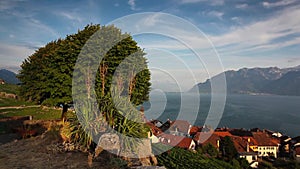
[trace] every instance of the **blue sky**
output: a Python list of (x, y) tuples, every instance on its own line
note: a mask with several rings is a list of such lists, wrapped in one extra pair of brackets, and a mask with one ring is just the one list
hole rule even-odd
[[(270, 66), (287, 67), (300, 65), (300, 1), (296, 0), (174, 0), (98, 0), (65, 1), (51, 0), (47, 1), (29, 0), (0, 0), (0, 68), (6, 68), (16, 71), (23, 60), (31, 54), (38, 48), (44, 45), (48, 42), (73, 33), (90, 23), (105, 25), (110, 23), (119, 18), (127, 15), (145, 12), (160, 12), (174, 15), (186, 20), (203, 32), (203, 37), (207, 37), (210, 42), (214, 45), (219, 55), (224, 70), (246, 67), (266, 67)], [(145, 34), (134, 37), (139, 44), (148, 54), (149, 65), (154, 68), (152, 81), (159, 86), (167, 88), (172, 91), (179, 82), (183, 91), (189, 88), (196, 82), (200, 82), (220, 72), (221, 69), (207, 71), (203, 65), (193, 57), (192, 51), (184, 48), (175, 40), (169, 37)], [(193, 47), (199, 46), (199, 49), (203, 44), (196, 41), (195, 36), (191, 33), (181, 38), (194, 42)], [(186, 25), (178, 25), (169, 30), (174, 34), (178, 30), (184, 30)], [(160, 19), (160, 14), (157, 14), (151, 21)], [(129, 27), (127, 31), (131, 32)]]

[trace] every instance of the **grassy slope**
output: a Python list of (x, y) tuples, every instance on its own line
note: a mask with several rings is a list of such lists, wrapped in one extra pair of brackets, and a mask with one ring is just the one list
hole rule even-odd
[(19, 86), (18, 85), (8, 84), (3, 84), (5, 85), (0, 84), (0, 92), (4, 92), (9, 93), (18, 94), (18, 90)]
[(20, 100), (13, 99), (9, 98), (1, 98), (0, 96), (0, 107), (16, 106), (25, 106), (34, 105), (33, 103)]
[[(47, 120), (52, 119), (58, 119), (60, 118), (61, 110), (58, 110), (47, 108), (42, 109), (41, 107), (29, 107), (27, 108), (22, 106), (27, 106), (34, 105), (33, 103), (15, 99), (7, 98), (0, 97), (0, 107), (6, 107), (21, 106), (20, 110), (16, 108), (14, 109), (4, 109), (0, 110), (0, 118), (16, 116), (23, 116), (32, 115), (34, 119), (43, 119)], [(3, 84), (5, 85), (0, 85), (0, 92), (4, 92), (9, 93), (18, 94), (18, 90), (19, 86), (10, 84)]]
[(15, 116), (26, 116), (30, 115), (34, 117), (32, 118), (37, 120), (39, 119), (48, 120), (55, 119), (59, 119), (61, 114), (61, 110), (57, 110), (48, 108), (41, 109), (43, 108), (37, 107), (34, 107), (30, 108), (12, 109), (6, 109), (0, 110), (0, 118), (10, 117)]

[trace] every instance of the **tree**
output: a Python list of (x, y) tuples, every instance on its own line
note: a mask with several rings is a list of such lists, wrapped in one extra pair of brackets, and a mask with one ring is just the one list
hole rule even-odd
[(225, 157), (230, 161), (235, 158), (237, 157), (237, 151), (235, 147), (233, 142), (229, 136), (225, 136), (221, 142), (220, 149), (222, 152), (223, 157)]
[(206, 145), (205, 145), (201, 148), (203, 153), (210, 155), (212, 157), (217, 157), (218, 155), (218, 150), (210, 143)]
[[(121, 31), (113, 26), (87, 25), (83, 30), (79, 30), (76, 34), (69, 35), (64, 39), (60, 39), (50, 42), (43, 47), (39, 48), (34, 54), (30, 56), (22, 63), (20, 72), (18, 77), (21, 81), (21, 96), (28, 100), (35, 101), (36, 103), (48, 105), (63, 105), (62, 118), (64, 118), (66, 112), (69, 104), (73, 102), (72, 95), (72, 81), (75, 64), (82, 49), (90, 37), (101, 30), (97, 35), (99, 36), (98, 40), (109, 40), (119, 36), (122, 40), (112, 47), (106, 54), (98, 68), (95, 81), (91, 81), (91, 76), (86, 76), (82, 81), (86, 83), (87, 88), (82, 91), (82, 94), (91, 94), (92, 87), (94, 82), (97, 97), (107, 96), (111, 96), (112, 80), (117, 67), (123, 62), (123, 60), (133, 54), (136, 58), (130, 57), (130, 59), (134, 59), (137, 61), (129, 67), (143, 67), (143, 71), (133, 73), (130, 80), (128, 77), (122, 77), (124, 90), (123, 93), (128, 95), (129, 99), (133, 104), (137, 105), (148, 99), (150, 87), (150, 73), (147, 67), (147, 63), (144, 56), (145, 54), (137, 45), (130, 35), (121, 33)], [(88, 62), (93, 62), (97, 58), (93, 58)], [(129, 81), (134, 85), (127, 85)]]

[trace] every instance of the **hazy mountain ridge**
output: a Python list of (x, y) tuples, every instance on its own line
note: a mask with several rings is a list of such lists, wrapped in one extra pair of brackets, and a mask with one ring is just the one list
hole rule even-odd
[[(277, 67), (261, 68), (243, 68), (236, 71), (230, 70), (224, 72), (226, 77), (227, 87), (227, 92), (230, 93), (250, 94), (257, 93), (273, 94), (284, 95), (300, 95), (300, 66), (288, 68), (281, 69)], [(194, 92), (198, 88), (200, 92), (205, 93), (210, 93), (210, 78), (206, 82), (195, 85), (189, 92)], [(216, 80), (221, 77), (222, 73), (211, 78), (214, 80)]]
[(17, 79), (16, 74), (13, 72), (5, 69), (1, 69), (0, 72), (0, 79), (2, 79), (7, 83), (12, 84), (16, 84), (20, 83), (19, 79)]

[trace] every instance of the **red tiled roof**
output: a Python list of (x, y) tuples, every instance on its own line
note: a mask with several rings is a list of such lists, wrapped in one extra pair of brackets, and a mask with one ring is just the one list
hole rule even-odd
[(196, 126), (192, 126), (190, 129), (189, 134), (196, 134), (200, 129), (200, 128)]
[[(247, 152), (247, 143), (250, 146), (250, 142), (249, 144), (248, 140), (243, 139), (242, 137), (236, 136), (231, 136), (231, 140), (232, 140), (236, 149), (238, 153), (245, 153)], [(249, 152), (253, 152), (250, 148), (249, 146), (248, 149), (249, 147)]]
[(158, 136), (160, 140), (160, 142), (161, 142), (168, 145), (173, 146), (175, 146), (186, 149), (190, 149), (189, 148), (193, 140), (190, 138), (168, 134), (163, 133)]
[(160, 129), (153, 124), (154, 123), (148, 122), (145, 124), (148, 125), (150, 128), (152, 133), (156, 136), (162, 133), (161, 129)]
[(230, 132), (226, 131), (218, 131), (213, 133), (221, 137), (230, 136), (231, 138), (232, 134)]
[(256, 142), (257, 144), (255, 145), (262, 146), (278, 146), (278, 143), (273, 139), (266, 133), (262, 132), (252, 132), (253, 138)]
[[(201, 142), (199, 144), (204, 145), (206, 145), (210, 143), (217, 148), (218, 148), (217, 143), (218, 140), (220, 140), (220, 137), (217, 135), (213, 133), (207, 132), (197, 132), (195, 136), (194, 135), (194, 139), (198, 144), (198, 140), (199, 141)], [(203, 142), (200, 141), (205, 141)]]
[(182, 120), (175, 120), (177, 121), (172, 121), (170, 126), (170, 130), (175, 131), (176, 127), (177, 128), (179, 132), (188, 133), (188, 131), (190, 127), (190, 123), (188, 121)]
[(257, 141), (252, 137), (244, 136), (246, 137), (241, 137), (248, 142), (250, 146), (258, 145)]

